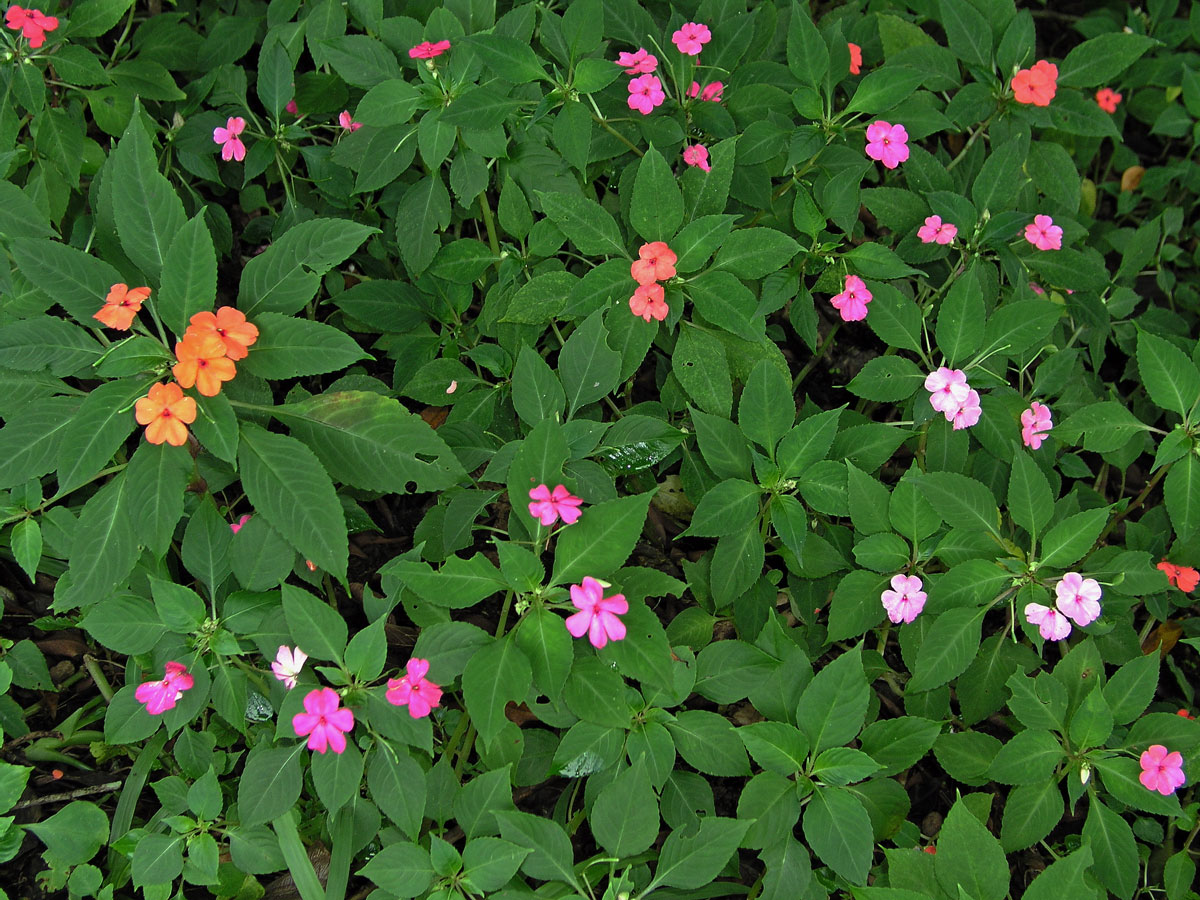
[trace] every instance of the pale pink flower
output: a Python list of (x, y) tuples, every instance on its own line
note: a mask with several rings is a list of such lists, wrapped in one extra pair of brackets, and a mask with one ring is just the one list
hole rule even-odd
[(1056, 250), (1061, 249), (1063, 232), (1062, 228), (1053, 224), (1052, 217), (1045, 215), (1035, 215), (1034, 222), (1026, 226), (1024, 236), (1026, 240), (1040, 250)]
[(1021, 435), (1024, 446), (1038, 450), (1052, 428), (1053, 424), (1050, 408), (1034, 400), (1029, 409), (1022, 412), (1020, 417), (1022, 425)]
[(303, 704), (306, 712), (294, 714), (292, 722), (297, 737), (308, 736), (307, 746), (311, 750), (323, 754), (329, 749), (338, 754), (346, 750), (345, 734), (354, 728), (354, 716), (349, 708), (340, 708), (340, 698), (333, 689), (325, 687), (311, 691), (304, 697)]
[(1039, 627), (1039, 632), (1043, 639), (1054, 641), (1063, 640), (1071, 634), (1071, 624), (1067, 617), (1057, 610), (1037, 603), (1029, 603), (1025, 608), (1025, 616), (1028, 622)]
[(564, 620), (570, 634), (577, 638), (587, 633), (591, 644), (598, 649), (604, 647), (609, 640), (622, 640), (626, 634), (626, 628), (617, 616), (628, 612), (628, 604), (623, 594), (616, 594), (608, 598), (603, 597), (603, 590), (607, 585), (589, 576), (583, 578), (582, 584), (569, 586), (572, 604), (580, 611)]
[(910, 152), (907, 145), (908, 133), (902, 124), (893, 125), (883, 120), (878, 120), (867, 127), (866, 134), (867, 141), (866, 150), (868, 157), (881, 162), (887, 169), (894, 169), (909, 158)]
[(427, 660), (412, 658), (406, 663), (406, 673), (401, 679), (389, 679), (387, 683), (386, 699), (391, 704), (401, 706), (407, 705), (411, 718), (422, 718), (428, 716), (433, 708), (439, 706), (442, 692), (440, 687), (426, 678), (430, 665)]
[(1139, 782), (1149, 790), (1156, 791), (1164, 796), (1169, 795), (1185, 783), (1186, 778), (1182, 768), (1183, 759), (1180, 751), (1170, 752), (1162, 745), (1153, 745), (1141, 754), (1139, 761), (1143, 771), (1139, 776)]
[(350, 113), (344, 110), (340, 113), (338, 118), (339, 124), (343, 129), (352, 132), (356, 131), (362, 127), (362, 123), (354, 122)]
[(280, 645), (277, 652), (277, 657), (271, 664), (271, 668), (277, 680), (282, 681), (289, 690), (296, 687), (298, 677), (308, 656), (298, 646), (293, 650), (285, 645)]
[(711, 166), (709, 162), (709, 153), (706, 147), (700, 143), (684, 148), (682, 155), (684, 163), (689, 166), (694, 166), (707, 173), (711, 171)]
[(566, 487), (560, 484), (550, 491), (547, 485), (541, 484), (528, 492), (532, 501), (528, 506), (530, 515), (538, 519), (543, 526), (551, 527), (560, 517), (565, 525), (570, 525), (577, 521), (581, 514), (582, 499), (571, 494)]
[(298, 115), (298, 107), (295, 99), (293, 97), (285, 106), (285, 111), (292, 115)]
[(239, 161), (245, 160), (246, 148), (239, 136), (245, 129), (246, 123), (243, 117), (229, 117), (225, 128), (220, 127), (214, 128), (213, 139), (215, 143), (222, 145), (222, 159), (226, 161), (233, 159)]
[(193, 687), (195, 678), (187, 672), (186, 667), (181, 663), (170, 661), (165, 664), (165, 675), (162, 680), (145, 682), (139, 685), (134, 692), (136, 700), (145, 705), (148, 713), (154, 715), (161, 714), (175, 707), (183, 692)]
[(703, 46), (711, 40), (711, 33), (708, 27), (703, 24), (689, 22), (673, 33), (672, 40), (681, 54), (696, 56), (701, 53)]
[(642, 317), (648, 323), (652, 318), (658, 321), (663, 321), (669, 313), (669, 308), (665, 301), (665, 294), (662, 285), (655, 283), (639, 285), (635, 290), (629, 301), (631, 310), (635, 315)]
[(662, 89), (660, 79), (653, 75), (647, 74), (630, 80), (628, 86), (629, 96), (626, 101), (629, 108), (640, 112), (644, 115), (648, 115), (665, 101), (665, 93)]
[(242, 514), (236, 522), (230, 524), (230, 530), (236, 535), (246, 523), (250, 520), (251, 516), (250, 514)]
[(698, 82), (693, 81), (687, 93), (688, 97), (693, 98), (699, 97), (700, 101), (713, 102), (720, 102), (723, 98), (722, 94), (724, 86), (722, 82), (718, 81), (705, 85), (702, 89)]
[(844, 291), (831, 298), (831, 303), (839, 312), (843, 321), (861, 321), (867, 317), (867, 305), (874, 297), (861, 278), (855, 275), (846, 275)]
[(1056, 586), (1056, 606), (1059, 611), (1069, 618), (1079, 627), (1084, 627), (1097, 619), (1100, 615), (1101, 609), (1099, 601), (1102, 595), (1101, 587), (1095, 579), (1084, 579), (1078, 572), (1066, 573)]
[(881, 601), (888, 615), (889, 620), (894, 623), (911, 623), (923, 609), (928, 595), (922, 590), (923, 584), (919, 577), (899, 574), (891, 579), (892, 589), (882, 591)]
[(951, 223), (944, 223), (940, 217), (936, 215), (925, 218), (923, 226), (918, 229), (917, 235), (923, 243), (936, 243), (942, 245), (950, 244), (956, 236), (958, 231), (957, 226)]
[(953, 430), (959, 430), (973, 426), (978, 422), (981, 415), (980, 395), (973, 389), (968, 391), (967, 399), (955, 410), (953, 416), (947, 415), (947, 420), (953, 422)]
[(968, 398), (970, 390), (964, 371), (943, 366), (928, 375), (924, 383), (924, 388), (930, 392), (930, 403), (934, 409), (944, 414), (948, 420), (952, 420), (954, 414)]
[(433, 59), (451, 48), (451, 44), (449, 40), (442, 40), (437, 42), (433, 42), (425, 41), (413, 47), (409, 50), (409, 57), (415, 59)]
[(626, 75), (643, 75), (653, 73), (657, 67), (657, 59), (644, 48), (640, 48), (633, 53), (620, 52), (615, 64), (624, 68)]

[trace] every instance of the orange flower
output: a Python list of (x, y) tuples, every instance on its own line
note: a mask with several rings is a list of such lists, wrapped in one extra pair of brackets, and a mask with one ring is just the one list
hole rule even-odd
[(189, 388), (194, 385), (203, 396), (216, 396), (220, 391), (221, 383), (232, 379), (236, 373), (234, 362), (225, 356), (225, 343), (216, 335), (210, 334), (198, 337), (188, 334), (177, 344), (175, 350), (178, 362), (171, 370), (181, 386)]
[(1183, 566), (1177, 566), (1164, 560), (1157, 565), (1158, 569), (1164, 572), (1170, 584), (1188, 594), (1195, 589), (1200, 581), (1200, 573), (1194, 568)]
[(187, 441), (188, 431), (186, 426), (195, 420), (197, 413), (195, 400), (184, 395), (178, 384), (171, 383), (151, 385), (147, 397), (139, 399), (135, 405), (135, 415), (138, 423), (146, 426), (146, 440), (154, 444), (168, 443), (174, 446), (181, 446)]
[(849, 72), (856, 75), (861, 73), (862, 59), (861, 46), (849, 41), (848, 48), (850, 57)]
[(105, 325), (118, 330), (128, 330), (140, 309), (142, 304), (150, 296), (151, 290), (148, 286), (130, 289), (123, 283), (112, 284), (103, 306), (93, 317)]
[(208, 335), (214, 335), (222, 341), (225, 349), (225, 355), (232, 360), (244, 359), (248, 354), (247, 348), (255, 342), (259, 334), (257, 327), (247, 322), (245, 315), (234, 307), (222, 306), (217, 311), (215, 315), (210, 312), (201, 312), (192, 316), (185, 337), (202, 337)]
[(650, 285), (656, 282), (672, 278), (676, 275), (675, 263), (677, 262), (677, 256), (664, 241), (654, 241), (642, 245), (639, 251), (639, 259), (631, 264), (631, 276), (641, 285)]
[(1020, 69), (1010, 82), (1017, 102), (1043, 107), (1048, 106), (1056, 93), (1058, 70), (1055, 65), (1045, 60), (1040, 60), (1029, 69)]

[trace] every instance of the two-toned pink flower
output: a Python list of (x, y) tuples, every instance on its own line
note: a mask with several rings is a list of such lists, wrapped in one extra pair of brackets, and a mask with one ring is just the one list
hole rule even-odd
[(409, 57), (415, 59), (423, 59), (427, 60), (435, 58), (450, 49), (452, 43), (448, 40), (443, 40), (435, 42), (425, 41), (413, 47), (408, 52)]
[(306, 653), (297, 646), (294, 650), (285, 645), (279, 645), (276, 658), (270, 665), (276, 679), (280, 681), (290, 690), (296, 687), (298, 677), (308, 657)]
[(684, 148), (682, 155), (683, 160), (686, 165), (698, 168), (703, 172), (707, 173), (711, 171), (711, 166), (709, 160), (709, 150), (702, 144), (695, 144)]
[(1056, 599), (1054, 608), (1036, 603), (1027, 604), (1024, 611), (1027, 622), (1039, 627), (1039, 633), (1043, 639), (1053, 641), (1063, 640), (1071, 634), (1072, 622), (1079, 627), (1085, 627), (1097, 619), (1101, 613), (1100, 600), (1103, 592), (1096, 579), (1084, 578), (1080, 573), (1067, 572), (1056, 586)]
[(687, 93), (688, 97), (694, 99), (698, 98), (703, 102), (720, 102), (723, 98), (723, 91), (724, 87), (723, 83), (719, 81), (713, 82), (702, 87), (698, 82), (693, 81)]

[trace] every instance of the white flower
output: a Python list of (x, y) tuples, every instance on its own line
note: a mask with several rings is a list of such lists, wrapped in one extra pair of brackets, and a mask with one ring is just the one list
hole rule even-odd
[(282, 644), (278, 650), (276, 660), (272, 662), (271, 667), (277, 679), (284, 683), (289, 690), (295, 687), (297, 683), (297, 677), (300, 673), (307, 658), (306, 654), (297, 646), (294, 651)]

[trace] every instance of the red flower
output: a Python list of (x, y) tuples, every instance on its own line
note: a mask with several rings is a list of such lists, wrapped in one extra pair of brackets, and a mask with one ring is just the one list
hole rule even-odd
[(39, 9), (25, 9), (17, 5), (12, 5), (6, 12), (6, 25), (9, 29), (21, 31), (23, 36), (28, 39), (31, 48), (38, 49), (45, 43), (45, 32), (55, 30), (58, 26), (59, 22), (56, 17), (44, 15)]
[(1058, 70), (1055, 65), (1045, 60), (1039, 60), (1032, 68), (1019, 70), (1010, 82), (1017, 102), (1024, 104), (1030, 104), (1043, 107), (1048, 106), (1055, 95)]
[(1118, 105), (1123, 98), (1121, 94), (1107, 87), (1099, 89), (1096, 93), (1095, 98), (1097, 103), (1101, 109), (1110, 114), (1115, 113)]
[(852, 42), (848, 42), (848, 46), (850, 57), (849, 73), (857, 75), (861, 73), (862, 59), (862, 54), (860, 46)]
[(1171, 585), (1186, 593), (1192, 592), (1200, 581), (1200, 573), (1194, 568), (1183, 566), (1177, 566), (1163, 559), (1157, 566), (1159, 570), (1163, 571)]
[(440, 55), (450, 49), (451, 44), (449, 40), (442, 40), (435, 43), (427, 41), (420, 43), (409, 50), (409, 57), (415, 59), (431, 59)]

